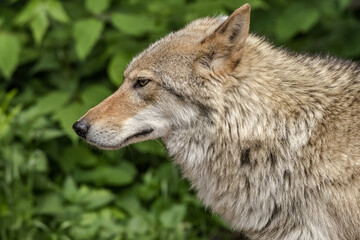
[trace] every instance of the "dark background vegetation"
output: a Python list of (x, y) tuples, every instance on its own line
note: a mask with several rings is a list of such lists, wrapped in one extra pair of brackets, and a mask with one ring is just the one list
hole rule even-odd
[[(121, 83), (123, 70), (132, 57), (152, 42), (172, 31), (179, 29), (193, 19), (209, 15), (228, 14), (246, 2), (242, 0), (153, 0), (149, 1), (139, 0), (1, 0), (0, 5), (0, 239), (5, 240), (19, 239), (23, 240), (34, 239), (38, 240), (127, 239), (151, 240), (156, 239), (240, 239), (241, 235), (233, 233), (215, 216), (204, 209), (167, 155), (161, 143), (154, 141), (137, 144), (118, 151), (102, 151), (91, 148), (74, 134), (71, 128), (73, 122), (89, 109), (117, 89)], [(252, 6), (251, 31), (264, 35), (277, 45), (283, 45), (295, 51), (328, 54), (356, 60), (360, 60), (360, 0), (248, 0)]]

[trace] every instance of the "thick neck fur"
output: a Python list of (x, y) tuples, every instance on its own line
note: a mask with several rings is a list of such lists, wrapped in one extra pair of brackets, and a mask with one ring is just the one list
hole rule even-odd
[[(228, 80), (207, 104), (210, 110), (207, 117), (212, 121), (206, 121), (200, 117), (187, 129), (179, 129), (164, 140), (170, 153), (198, 193), (199, 198), (209, 207), (219, 214), (235, 229), (243, 231), (255, 239), (339, 239), (347, 234), (342, 225), (346, 225), (350, 228), (359, 224), (347, 219), (346, 214), (354, 208), (359, 207), (359, 200), (354, 199), (353, 203), (345, 202), (350, 197), (335, 196), (333, 190), (348, 181), (347, 176), (342, 175), (346, 168), (352, 168), (359, 173), (359, 158), (350, 160), (350, 154), (359, 157), (360, 152), (350, 153), (347, 147), (349, 143), (335, 141), (346, 131), (350, 131), (347, 120), (352, 115), (360, 113), (356, 100), (359, 96), (360, 88), (359, 68), (353, 63), (345, 63), (335, 59), (292, 55), (285, 51), (277, 49), (257, 37), (250, 35), (247, 40), (241, 61), (233, 72), (227, 76)], [(341, 212), (335, 210), (334, 198), (347, 207)], [(345, 194), (358, 190), (351, 186), (341, 186), (345, 188)], [(331, 150), (331, 146), (343, 145), (342, 151)], [(358, 184), (360, 179), (354, 178), (354, 183)], [(353, 234), (350, 238), (358, 235)]]

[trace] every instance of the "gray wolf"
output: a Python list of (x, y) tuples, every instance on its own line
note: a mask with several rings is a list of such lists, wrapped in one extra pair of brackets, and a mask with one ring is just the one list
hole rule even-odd
[(205, 205), (221, 216), (235, 230), (243, 232), (252, 239), (360, 239), (360, 67), (356, 63), (333, 58), (291, 54), (287, 51), (273, 46), (264, 39), (249, 33), (250, 6), (246, 4), (227, 17), (204, 18), (194, 21), (181, 30), (170, 34), (152, 45), (132, 60), (124, 74), (124, 82), (115, 93), (87, 112), (73, 127), (77, 134), (89, 143), (103, 149), (117, 149), (133, 143), (150, 139), (162, 138), (169, 153), (196, 190), (198, 196)]

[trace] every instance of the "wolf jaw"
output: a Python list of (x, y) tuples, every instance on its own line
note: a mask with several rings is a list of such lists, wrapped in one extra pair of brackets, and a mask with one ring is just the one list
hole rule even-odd
[[(249, 236), (256, 239), (360, 239), (360, 202), (359, 187), (360, 179), (359, 152), (360, 107), (358, 102), (360, 90), (360, 69), (357, 64), (332, 58), (310, 57), (303, 55), (292, 55), (269, 44), (263, 39), (248, 33), (250, 7), (246, 4), (227, 18), (208, 18), (197, 20), (183, 29), (164, 38), (151, 46), (132, 61), (125, 73), (125, 80), (119, 91), (83, 116), (90, 125), (85, 139), (100, 147), (112, 149), (148, 139), (162, 138), (170, 154), (194, 187), (204, 204), (220, 215), (236, 230), (243, 231)], [(153, 81), (142, 89), (131, 89), (134, 79), (145, 74)], [(147, 135), (136, 135), (146, 130)]]

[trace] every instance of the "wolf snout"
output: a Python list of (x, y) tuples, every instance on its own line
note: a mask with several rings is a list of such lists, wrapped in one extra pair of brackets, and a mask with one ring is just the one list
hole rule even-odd
[(81, 120), (75, 122), (72, 127), (76, 134), (85, 139), (86, 138), (86, 134), (88, 131), (90, 127), (90, 126), (85, 119), (81, 119)]

